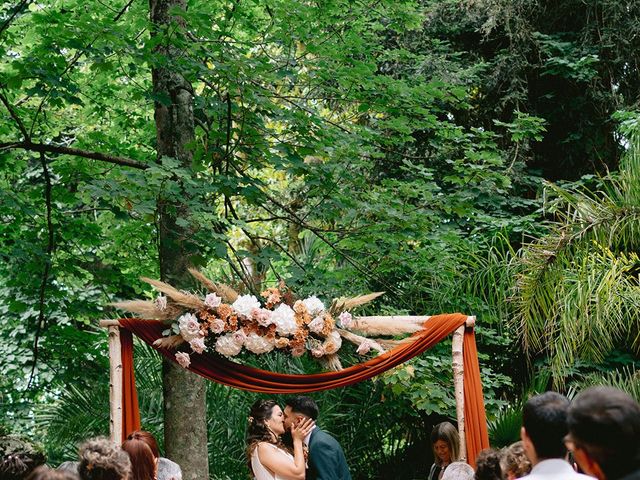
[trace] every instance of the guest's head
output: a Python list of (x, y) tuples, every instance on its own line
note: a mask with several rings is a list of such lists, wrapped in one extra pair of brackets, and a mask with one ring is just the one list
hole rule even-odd
[(567, 425), (566, 420), (569, 403), (567, 398), (555, 392), (546, 392), (528, 399), (523, 410), (523, 425), (521, 429), (521, 436), (526, 454), (534, 465), (545, 459), (564, 458), (567, 452), (564, 442), (564, 438), (567, 433)]
[(11, 436), (5, 436), (0, 438), (0, 479), (5, 480), (23, 480), (37, 467), (45, 463), (45, 455), (35, 448), (32, 444), (17, 437)]
[(465, 462), (459, 461), (450, 464), (443, 473), (442, 480), (474, 480), (474, 471), (472, 467)]
[(573, 401), (569, 409), (568, 420), (569, 434), (567, 438), (575, 459), (583, 471), (602, 480), (616, 480), (640, 469), (640, 405), (627, 394), (617, 389), (608, 387), (594, 387), (581, 392)]
[(128, 454), (131, 461), (132, 469), (130, 480), (154, 480), (157, 475), (157, 471), (159, 452), (156, 440), (151, 434), (145, 431), (136, 431), (128, 435), (127, 439), (122, 445), (122, 449)]
[(273, 443), (278, 443), (278, 437), (285, 432), (283, 412), (279, 405), (273, 400), (265, 400), (261, 399), (256, 401), (251, 407), (248, 420), (249, 424), (247, 434), (247, 443), (249, 446), (261, 441), (267, 441)]
[(114, 445), (111, 441), (105, 438), (95, 438), (88, 441), (81, 445), (79, 452), (79, 458), (80, 462), (78, 468), (79, 477), (83, 480), (127, 480), (131, 471), (131, 463), (128, 454), (118, 446)]
[(450, 422), (443, 422), (436, 425), (431, 432), (431, 442), (434, 456), (434, 460), (437, 465), (445, 465), (460, 460), (460, 442), (458, 433), (455, 427)]
[(483, 449), (478, 455), (476, 461), (476, 465), (475, 480), (503, 480), (503, 474), (501, 464), (501, 458), (502, 456), (500, 452), (493, 449)]
[(40, 466), (33, 471), (27, 478), (27, 480), (79, 480), (78, 474), (65, 470), (55, 470), (50, 468), (46, 466)]
[(529, 474), (532, 467), (531, 463), (524, 450), (523, 442), (519, 441), (512, 444), (508, 447), (505, 450), (501, 461), (503, 474), (507, 480), (514, 480), (525, 476)]
[(301, 418), (306, 417), (310, 418), (315, 421), (318, 417), (319, 411), (317, 404), (311, 397), (305, 396), (288, 397), (285, 401), (284, 417), (285, 423), (285, 427), (288, 431), (291, 427), (291, 425), (297, 423)]

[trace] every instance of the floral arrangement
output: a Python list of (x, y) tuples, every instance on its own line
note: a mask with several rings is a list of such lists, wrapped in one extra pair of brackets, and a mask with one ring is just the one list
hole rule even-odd
[(379, 296), (381, 292), (348, 299), (337, 299), (328, 307), (316, 296), (296, 300), (291, 291), (282, 283), (277, 287), (268, 288), (260, 294), (262, 302), (252, 294), (240, 295), (227, 286), (214, 283), (195, 269), (189, 272), (210, 290), (204, 298), (187, 292), (179, 291), (166, 283), (146, 278), (142, 278), (161, 292), (154, 302), (134, 301), (115, 303), (117, 307), (137, 313), (144, 318), (161, 320), (168, 324), (163, 338), (156, 341), (157, 346), (173, 349), (187, 343), (189, 351), (178, 351), (175, 355), (176, 361), (185, 368), (190, 365), (192, 353), (200, 354), (206, 351), (214, 351), (226, 357), (235, 357), (244, 350), (259, 355), (276, 350), (286, 351), (296, 358), (308, 352), (314, 357), (325, 362), (328, 368), (341, 369), (337, 355), (344, 338), (357, 344), (357, 352), (363, 356), (373, 349), (381, 352), (385, 350), (378, 342), (349, 332), (358, 324), (349, 310), (366, 303)]

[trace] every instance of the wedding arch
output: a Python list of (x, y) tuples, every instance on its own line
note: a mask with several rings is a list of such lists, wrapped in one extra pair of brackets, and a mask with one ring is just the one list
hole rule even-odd
[[(279, 394), (293, 394), (314, 392), (347, 386), (374, 377), (424, 352), (452, 334), (452, 362), (457, 419), (463, 457), (474, 466), (477, 454), (489, 445), (481, 379), (474, 331), (475, 317), (458, 313), (429, 316), (353, 316), (347, 311), (351, 307), (361, 305), (381, 294), (377, 293), (349, 299), (336, 299), (328, 309), (315, 296), (289, 303), (276, 287), (261, 293), (267, 300), (264, 309), (252, 295), (240, 296), (227, 287), (215, 284), (193, 270), (193, 275), (211, 291), (203, 301), (195, 295), (178, 290), (162, 282), (144, 279), (166, 295), (153, 302), (132, 301), (115, 304), (120, 308), (137, 313), (142, 318), (121, 318), (117, 320), (101, 320), (100, 325), (109, 329), (110, 391), (110, 432), (112, 440), (119, 444), (130, 432), (141, 428), (133, 360), (133, 334), (150, 345), (166, 358), (209, 380), (231, 387), (258, 393)], [(310, 374), (286, 374), (259, 369), (231, 360), (243, 348), (253, 353), (263, 354), (277, 348), (289, 351), (295, 357), (306, 353), (304, 344), (312, 356), (320, 358), (332, 371)], [(377, 350), (377, 356), (342, 369), (337, 354), (343, 339), (356, 343), (359, 354)], [(370, 339), (354, 332), (387, 336), (411, 332), (409, 337), (401, 339)], [(186, 344), (192, 348), (190, 353), (185, 352)]]
[[(205, 354), (197, 358), (188, 369), (210, 380), (230, 386), (254, 392), (280, 394), (306, 393), (341, 387), (371, 378), (427, 350), (447, 336), (453, 334), (452, 359), (458, 428), (461, 441), (461, 452), (466, 452), (466, 459), (473, 464), (478, 453), (489, 445), (474, 331), (475, 318), (459, 314), (446, 314), (429, 317), (378, 317), (374, 318), (414, 322), (418, 320), (424, 321), (424, 329), (415, 334), (420, 339), (410, 344), (402, 345), (370, 360), (339, 371), (308, 375), (295, 375), (283, 374), (257, 369)], [(168, 348), (153, 346), (153, 342), (161, 337), (164, 325), (160, 322), (127, 318), (117, 320), (103, 320), (100, 325), (109, 328), (110, 392), (110, 437), (118, 444), (129, 433), (141, 427), (133, 364), (133, 333), (171, 360), (176, 360)], [(360, 317), (366, 321), (372, 317)]]

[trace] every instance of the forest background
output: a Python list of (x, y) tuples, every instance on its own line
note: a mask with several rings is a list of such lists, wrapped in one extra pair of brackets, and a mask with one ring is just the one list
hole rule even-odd
[[(139, 276), (157, 277), (194, 290), (185, 269), (193, 265), (214, 279), (254, 294), (283, 280), (300, 296), (314, 294), (326, 300), (381, 290), (387, 294), (359, 313), (424, 315), (459, 311), (477, 316), (477, 335), (492, 445), (499, 447), (517, 439), (522, 399), (530, 392), (554, 388), (570, 395), (589, 383), (612, 383), (640, 397), (638, 342), (640, 307), (640, 159), (637, 148), (640, 36), (640, 2), (619, 0), (309, 1), (85, 0), (21, 0), (0, 3), (0, 424), (0, 434), (20, 434), (39, 442), (53, 465), (74, 457), (78, 442), (108, 431), (108, 369), (106, 332), (96, 326), (99, 319), (119, 316), (109, 302), (155, 296)], [(420, 357), (370, 382), (315, 395), (322, 409), (321, 424), (343, 442), (355, 479), (423, 478), (430, 462), (429, 433), (433, 424), (454, 416), (449, 343), (445, 342)], [(178, 460), (189, 478), (249, 478), (242, 450), (247, 411), (255, 395), (208, 383), (160, 360), (152, 350), (137, 345), (136, 369), (144, 427), (156, 434), (168, 456)], [(313, 362), (276, 356), (248, 361), (261, 367), (300, 373), (317, 369)], [(345, 347), (343, 358), (360, 361)]]

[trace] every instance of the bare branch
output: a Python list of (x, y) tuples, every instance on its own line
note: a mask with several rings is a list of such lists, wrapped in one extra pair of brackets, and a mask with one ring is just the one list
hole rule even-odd
[(51, 215), (52, 213), (52, 202), (51, 195), (52, 187), (51, 180), (44, 152), (40, 152), (40, 157), (45, 183), (44, 194), (46, 209), (47, 241), (45, 261), (40, 288), (39, 297), (39, 310), (33, 349), (33, 363), (27, 387), (29, 389), (33, 381), (37, 364), (39, 350), (38, 349), (39, 338), (46, 321), (45, 314), (45, 294), (52, 262), (51, 258), (54, 248), (54, 233)]
[(25, 141), (30, 141), (30, 136), (24, 124), (4, 94), (0, 93), (0, 99), (7, 109), (9, 113), (17, 125), (24, 137)]
[(149, 165), (129, 158), (111, 155), (99, 152), (90, 151), (71, 147), (67, 147), (55, 145), (37, 143), (33, 143), (28, 141), (16, 142), (0, 143), (0, 151), (11, 149), (21, 149), (30, 151), (55, 153), (75, 156), (97, 160), (113, 164), (131, 167), (142, 170), (148, 169)]

